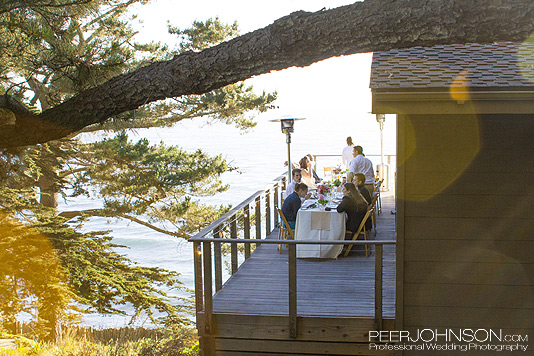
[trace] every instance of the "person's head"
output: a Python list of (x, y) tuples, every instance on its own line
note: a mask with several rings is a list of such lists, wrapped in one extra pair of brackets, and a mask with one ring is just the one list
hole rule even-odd
[(292, 170), (292, 178), (294, 182), (300, 183), (300, 182), (302, 178), (302, 173), (301, 169), (297, 168), (296, 168)]
[(308, 160), (309, 163), (313, 162), (313, 156), (311, 154), (307, 154), (306, 156)]
[(342, 190), (344, 194), (345, 195), (350, 197), (356, 205), (362, 208), (362, 209), (367, 207), (367, 202), (363, 196), (361, 194), (356, 188), (356, 186), (352, 183), (345, 183), (343, 186)]
[(299, 162), (300, 168), (303, 169), (307, 169), (308, 167), (308, 159), (306, 156), (302, 158)]
[(347, 144), (347, 145), (352, 146), (353, 144), (352, 138), (349, 136), (349, 138), (348, 136), (346, 140)]
[(362, 173), (356, 173), (354, 177), (353, 181), (357, 187), (363, 186), (365, 182), (366, 179), (364, 174)]
[(344, 195), (349, 195), (349, 196), (353, 194), (356, 190), (356, 186), (352, 183), (348, 182), (350, 183), (345, 183), (342, 188), (342, 191)]
[(353, 156), (355, 157), (360, 154), (363, 154), (363, 150), (362, 146), (361, 146), (357, 145), (359, 146), (354, 146), (353, 151)]
[(298, 183), (296, 184), (295, 185), (295, 191), (299, 197), (304, 198), (306, 197), (308, 190), (308, 186), (304, 183)]

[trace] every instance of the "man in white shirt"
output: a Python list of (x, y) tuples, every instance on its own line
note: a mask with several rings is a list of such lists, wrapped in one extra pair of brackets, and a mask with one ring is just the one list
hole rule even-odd
[[(285, 199), (291, 194), (295, 191), (295, 184), (297, 183), (301, 183), (302, 176), (302, 172), (300, 168), (296, 168), (292, 170), (292, 181), (287, 185), (286, 190), (284, 194), (284, 199)], [(309, 192), (304, 199), (300, 199), (302, 200), (309, 199), (311, 195)]]
[(342, 161), (345, 168), (349, 168), (349, 164), (353, 158), (353, 149), (354, 145), (352, 141), (352, 138), (350, 136), (346, 138), (347, 146), (343, 149), (342, 154)]
[(347, 179), (350, 183), (353, 179), (355, 173), (361, 173), (365, 175), (365, 182), (364, 184), (368, 189), (372, 196), (374, 189), (375, 176), (372, 162), (367, 158), (363, 154), (363, 148), (360, 146), (355, 146), (353, 149), (353, 153), (354, 159), (352, 159), (349, 165), (349, 173)]

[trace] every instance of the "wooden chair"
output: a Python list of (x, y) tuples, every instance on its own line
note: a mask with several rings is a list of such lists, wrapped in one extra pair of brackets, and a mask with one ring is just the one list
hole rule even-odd
[(378, 195), (377, 199), (377, 203), (375, 208), (376, 210), (377, 215), (379, 215), (381, 212), (381, 196), (380, 191), (381, 193), (381, 187), (384, 181), (384, 179), (379, 180), (377, 177), (374, 186), (374, 190), (377, 194)]
[[(287, 240), (289, 236), (290, 238), (294, 240), (295, 239), (294, 235), (294, 231), (290, 226), (281, 210), (276, 206), (275, 205), (275, 210), (277, 211), (279, 215), (282, 220), (282, 224), (280, 227), (278, 237), (279, 240)], [(278, 247), (279, 253), (281, 253), (282, 244), (279, 244)]]
[[(372, 207), (370, 206), (367, 210), (367, 211), (359, 226), (357, 231), (354, 234), (350, 231), (345, 232), (348, 234), (352, 234), (352, 240), (356, 240), (360, 234), (363, 234), (364, 238), (364, 240), (369, 240), (368, 236), (369, 232), (366, 230), (365, 226), (366, 222), (369, 218), (371, 215), (372, 211)], [(347, 257), (353, 245), (348, 245), (346, 250), (343, 257)], [(370, 247), (366, 244), (365, 245), (365, 249), (366, 257), (370, 256), (369, 255), (369, 251)]]
[(371, 209), (371, 214), (372, 228), (374, 231), (374, 236), (376, 236), (377, 232), (376, 224), (377, 216), (377, 209), (378, 205), (377, 202), (379, 198), (379, 194), (378, 192), (374, 192), (372, 196), (372, 199), (370, 204), (369, 205), (369, 209)]
[(328, 174), (331, 178), (332, 176), (332, 171), (337, 167), (324, 167), (324, 173), (325, 179)]

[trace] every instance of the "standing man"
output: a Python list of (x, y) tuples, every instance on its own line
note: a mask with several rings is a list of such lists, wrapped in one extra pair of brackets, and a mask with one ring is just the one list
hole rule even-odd
[(353, 144), (352, 139), (350, 136), (346, 138), (347, 146), (343, 149), (342, 154), (342, 158), (343, 164), (345, 168), (349, 168), (349, 164), (353, 158), (353, 149), (354, 145)]
[(372, 162), (367, 158), (363, 154), (363, 148), (360, 146), (355, 146), (353, 149), (353, 153), (354, 159), (352, 159), (349, 165), (348, 181), (350, 182), (353, 180), (355, 173), (360, 173), (364, 174), (365, 178), (364, 184), (372, 195), (374, 188), (375, 176)]

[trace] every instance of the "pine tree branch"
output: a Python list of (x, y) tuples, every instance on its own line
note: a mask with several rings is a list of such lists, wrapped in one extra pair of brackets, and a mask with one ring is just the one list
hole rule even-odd
[(330, 57), (352, 54), (418, 46), (432, 46), (440, 44), (491, 43), (498, 41), (523, 41), (534, 32), (534, 0), (500, 1), (474, 0), (367, 0), (349, 5), (318, 12), (296, 12), (277, 20), (271, 25), (199, 52), (185, 52), (167, 61), (156, 62), (129, 73), (117, 76), (98, 86), (84, 91), (55, 107), (30, 117), (17, 116), (16, 124), (3, 128), (0, 132), (0, 147), (14, 147), (40, 143), (59, 138), (96, 123), (102, 123), (114, 116), (157, 100), (191, 94), (200, 94), (265, 73), (294, 66), (303, 67)]
[(148, 222), (142, 220), (130, 215), (126, 214), (118, 213), (114, 213), (104, 209), (86, 209), (88, 210), (65, 211), (57, 215), (67, 219), (67, 221), (71, 220), (74, 218), (82, 216), (103, 217), (123, 218), (134, 222), (144, 226), (161, 233), (175, 237), (179, 237), (182, 238), (187, 239), (191, 236), (183, 233), (169, 231), (156, 226)]

